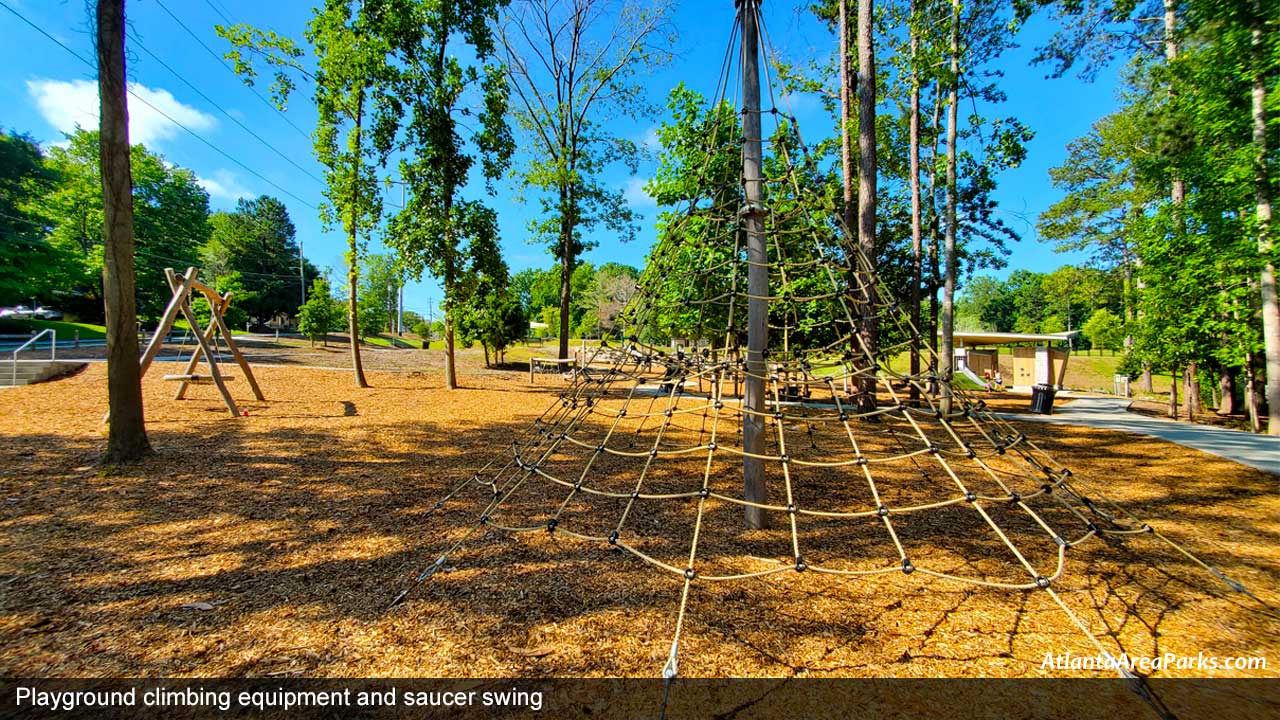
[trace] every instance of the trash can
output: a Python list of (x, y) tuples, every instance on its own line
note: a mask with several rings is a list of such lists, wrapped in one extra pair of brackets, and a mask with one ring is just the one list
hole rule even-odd
[(1035, 384), (1032, 389), (1032, 394), (1030, 408), (1031, 412), (1041, 414), (1051, 414), (1053, 402), (1057, 391), (1052, 386), (1045, 384)]

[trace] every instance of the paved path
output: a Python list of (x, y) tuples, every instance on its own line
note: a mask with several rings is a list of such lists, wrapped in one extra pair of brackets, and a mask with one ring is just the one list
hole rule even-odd
[(1107, 397), (1081, 397), (1054, 408), (1054, 415), (1000, 413), (1002, 417), (1011, 420), (1081, 425), (1095, 428), (1143, 434), (1209, 453), (1273, 474), (1280, 475), (1280, 438), (1211, 426), (1194, 424), (1146, 416), (1126, 411), (1131, 401), (1123, 398)]

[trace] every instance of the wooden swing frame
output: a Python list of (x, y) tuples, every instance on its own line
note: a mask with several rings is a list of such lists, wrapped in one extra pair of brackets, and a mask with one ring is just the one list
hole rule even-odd
[[(173, 399), (182, 400), (191, 384), (205, 378), (193, 372), (203, 356), (209, 367), (209, 378), (217, 387), (232, 417), (241, 417), (240, 412), (226, 385), (227, 378), (222, 375), (210, 344), (220, 331), (232, 356), (244, 375), (256, 399), (266, 401), (248, 363), (236, 344), (224, 318), (224, 314), (231, 301), (232, 293), (220, 294), (213, 288), (199, 281), (197, 268), (190, 266), (180, 278), (172, 268), (165, 268), (166, 278), (174, 293), (157, 328), (140, 360), (141, 375), (145, 375), (180, 313), (191, 328), (198, 345), (187, 362), (183, 374), (167, 375), (163, 379), (181, 381)], [(191, 307), (191, 297), (197, 293), (209, 303), (211, 320), (201, 333)]]

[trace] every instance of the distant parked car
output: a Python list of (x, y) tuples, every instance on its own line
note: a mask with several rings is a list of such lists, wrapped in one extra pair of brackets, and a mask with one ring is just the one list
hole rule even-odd
[(16, 313), (15, 308), (9, 307), (0, 308), (0, 318), (7, 318), (16, 317)]
[(9, 317), (18, 318), (28, 318), (32, 317), (33, 311), (25, 305), (19, 305), (12, 308), (13, 312)]
[(62, 312), (52, 308), (46, 308), (41, 306), (36, 308), (33, 312), (34, 317), (47, 320), (60, 320), (63, 316)]

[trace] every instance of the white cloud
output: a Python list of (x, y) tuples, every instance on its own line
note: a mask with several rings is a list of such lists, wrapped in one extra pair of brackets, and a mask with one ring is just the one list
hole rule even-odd
[(212, 199), (233, 203), (243, 198), (249, 199), (255, 196), (253, 192), (241, 185), (233, 173), (222, 168), (213, 172), (211, 177), (197, 177), (197, 183), (208, 192)]
[[(164, 89), (147, 87), (137, 83), (130, 83), (130, 89), (137, 97), (129, 96), (130, 142), (147, 145), (174, 138), (183, 131), (172, 121), (176, 121), (196, 132), (212, 129), (218, 124), (215, 118), (181, 102)], [(89, 130), (97, 129), (99, 108), (98, 89), (96, 82), (87, 80), (64, 81), (48, 79), (36, 79), (27, 82), (27, 87), (42, 116), (59, 131), (66, 133), (73, 132), (77, 126)], [(139, 97), (152, 105), (155, 109), (140, 101)], [(174, 120), (165, 118), (162, 112)]]
[(656, 202), (644, 189), (644, 185), (648, 182), (648, 178), (633, 177), (627, 180), (624, 190), (624, 196), (627, 202), (634, 208), (656, 207)]
[(658, 133), (658, 126), (649, 126), (639, 140), (638, 144), (652, 152), (658, 151), (661, 147), (661, 142)]

